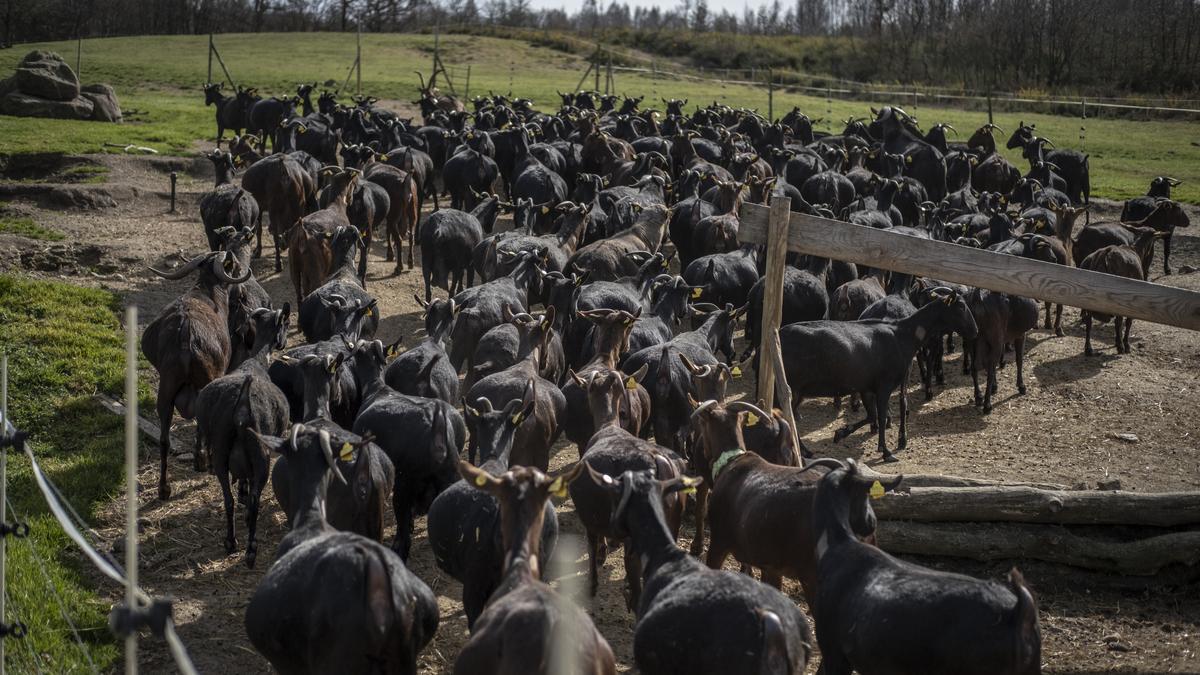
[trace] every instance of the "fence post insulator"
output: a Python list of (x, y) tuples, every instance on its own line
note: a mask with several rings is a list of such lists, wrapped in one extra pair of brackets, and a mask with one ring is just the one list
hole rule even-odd
[(27, 523), (13, 522), (12, 524), (6, 523), (0, 523), (0, 537), (12, 536), (19, 539), (27, 538), (30, 529)]
[(28, 632), (28, 628), (25, 623), (17, 621), (12, 623), (0, 623), (0, 638), (14, 637), (17, 638), (24, 638)]
[(111, 631), (120, 638), (124, 639), (138, 630), (147, 629), (156, 637), (160, 638), (164, 637), (167, 625), (172, 616), (172, 601), (168, 599), (154, 598), (149, 605), (131, 609), (128, 604), (123, 602), (115, 605), (109, 616), (109, 626)]

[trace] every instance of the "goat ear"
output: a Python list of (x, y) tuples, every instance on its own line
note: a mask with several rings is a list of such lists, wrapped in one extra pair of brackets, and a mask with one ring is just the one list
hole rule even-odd
[(286, 438), (282, 438), (267, 434), (263, 434), (254, 429), (249, 429), (263, 446), (270, 452), (285, 453), (290, 447), (290, 439)]
[(626, 380), (627, 386), (628, 388), (628, 381), (632, 380), (635, 382), (641, 382), (645, 377), (648, 371), (648, 364), (644, 363), (638, 370), (633, 373), (629, 374)]
[(575, 463), (557, 475), (550, 479), (546, 490), (552, 495), (559, 498), (566, 498), (568, 485), (578, 478), (582, 474), (585, 464), (581, 461)]
[(458, 472), (468, 484), (487, 492), (491, 492), (499, 488), (501, 481), (486, 471), (474, 466), (465, 460), (458, 461)]
[(682, 491), (686, 494), (693, 494), (698, 486), (703, 483), (703, 478), (684, 475), (661, 483), (663, 496)]

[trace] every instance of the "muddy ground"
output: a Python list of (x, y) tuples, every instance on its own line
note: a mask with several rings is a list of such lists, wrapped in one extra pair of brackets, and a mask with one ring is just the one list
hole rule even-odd
[[(1097, 357), (1083, 357), (1083, 330), (1076, 310), (1066, 309), (1063, 339), (1040, 327), (1030, 335), (1025, 373), (1030, 392), (1016, 397), (1013, 365), (1002, 371), (995, 411), (984, 417), (972, 403), (970, 379), (960, 374), (959, 352), (950, 357), (947, 386), (929, 403), (910, 385), (910, 443), (899, 464), (883, 466), (886, 471), (948, 474), (1013, 481), (1035, 481), (1093, 488), (1099, 480), (1117, 477), (1125, 489), (1143, 492), (1200, 489), (1197, 410), (1200, 405), (1200, 338), (1187, 331), (1135, 321), (1131, 356), (1115, 355), (1110, 326), (1099, 328)], [(211, 171), (204, 160), (94, 156), (82, 160), (107, 167), (106, 184), (71, 186), (83, 194), (1, 184), (0, 199), (11, 200), (7, 207), (67, 236), (56, 244), (0, 234), (0, 270), (112, 289), (140, 307), (143, 325), (190, 282), (165, 282), (148, 273), (146, 266), (169, 267), (205, 248), (196, 204), (211, 184)], [(142, 471), (142, 584), (153, 594), (174, 596), (179, 632), (201, 672), (267, 672), (267, 663), (249, 647), (242, 625), (244, 607), (286, 526), (268, 487), (259, 529), (262, 558), (254, 571), (224, 553), (220, 493), (215, 479), (192, 472), (190, 462), (178, 457), (171, 464), (174, 498), (165, 503), (156, 500), (156, 448), (149, 446)], [(1048, 672), (1200, 672), (1200, 585), (1089, 574), (1051, 564), (1019, 563), (1039, 599), (1044, 640), (1043, 659)], [(457, 584), (435, 568), (420, 520), (410, 567), (438, 593), (442, 621), (435, 640), (421, 655), (422, 673), (447, 673), (467, 635)], [(411, 338), (421, 319), (413, 294), (422, 284), (418, 272), (392, 277), (378, 245), (370, 262), (368, 290), (378, 297), (384, 319), (379, 330), (381, 339)], [(580, 598), (615, 651), (624, 671), (631, 669), (632, 621), (621, 596), (622, 564), (619, 550), (609, 556), (597, 599)], [(799, 426), (805, 442), (822, 455), (876, 459), (874, 438), (863, 430), (835, 446), (831, 437), (847, 411), (835, 411), (827, 399), (805, 402)], [(558, 506), (564, 536), (549, 576), (561, 587), (579, 590), (586, 573), (581, 528), (569, 503)], [(1172, 262), (1178, 273), (1162, 279), (1158, 260), (1152, 280), (1200, 291), (1200, 273), (1179, 273), (1200, 264), (1200, 239), (1191, 230), (1176, 233)], [(278, 302), (293, 299), (286, 268), (278, 275), (267, 257), (255, 263), (255, 273)], [(986, 564), (939, 558), (921, 562), (986, 577), (1000, 577), (1013, 562)], [(115, 502), (104, 509), (95, 531), (108, 542), (120, 537), (124, 507)], [(169, 671), (167, 652), (150, 639), (143, 643), (147, 672)], [(180, 453), (191, 452), (194, 426), (177, 420), (174, 428)], [(179, 172), (178, 214), (168, 213), (169, 171)], [(576, 449), (562, 443), (551, 466), (562, 466), (576, 459)], [(19, 178), (56, 184), (62, 172), (47, 170)], [(1100, 202), (1092, 219), (1115, 217), (1117, 206)], [(95, 191), (106, 191), (115, 207), (77, 208), (107, 201)], [(785, 591), (802, 604), (799, 586), (788, 582)], [(686, 547), (693, 533), (689, 517), (681, 537)], [(753, 378), (745, 378), (738, 389), (749, 392)], [(1116, 434), (1134, 434), (1136, 443), (1118, 439)]]

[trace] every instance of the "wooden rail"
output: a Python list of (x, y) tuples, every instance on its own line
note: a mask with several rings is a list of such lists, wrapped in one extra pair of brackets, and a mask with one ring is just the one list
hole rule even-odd
[[(823, 218), (791, 213), (787, 238), (787, 250), (850, 262), (1062, 304), (1089, 310), (1200, 331), (1200, 293), (1181, 289), (937, 241), (929, 240)], [(755, 204), (742, 204), (739, 240), (745, 243), (771, 244), (771, 229), (780, 229), (771, 224), (775, 209)], [(778, 317), (764, 308), (764, 336), (778, 324)], [(775, 326), (766, 326), (771, 317), (776, 321)], [(767, 291), (773, 287), (769, 273)], [(773, 260), (769, 249), (768, 261)]]

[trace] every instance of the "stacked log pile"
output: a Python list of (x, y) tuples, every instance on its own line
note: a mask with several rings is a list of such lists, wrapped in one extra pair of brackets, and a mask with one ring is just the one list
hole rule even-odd
[(1192, 568), (1200, 559), (1200, 492), (1137, 493), (1118, 490), (1069, 490), (1046, 486), (988, 484), (984, 481), (914, 476), (899, 492), (885, 496), (874, 504), (879, 523), (878, 544), (891, 553), (962, 557), (984, 561), (1034, 559), (1098, 571), (1128, 575), (1154, 575), (1177, 564)]

